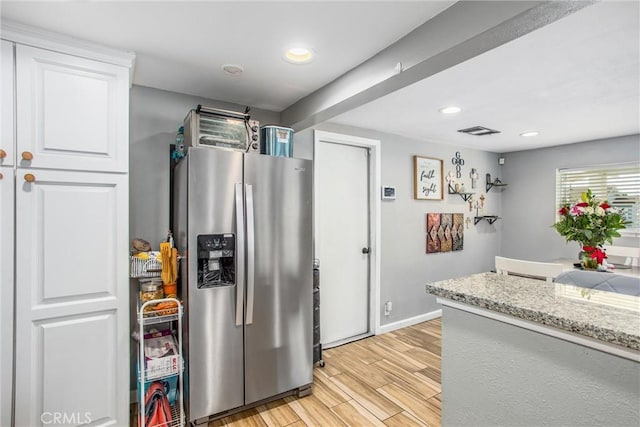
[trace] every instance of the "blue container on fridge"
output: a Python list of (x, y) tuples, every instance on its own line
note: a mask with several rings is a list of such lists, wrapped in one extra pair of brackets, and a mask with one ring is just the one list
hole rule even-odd
[(261, 153), (273, 156), (288, 157), (292, 157), (293, 151), (293, 129), (279, 126), (267, 125), (261, 127)]

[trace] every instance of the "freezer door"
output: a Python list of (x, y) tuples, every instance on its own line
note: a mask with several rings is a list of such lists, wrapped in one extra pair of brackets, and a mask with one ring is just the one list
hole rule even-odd
[[(188, 419), (192, 421), (223, 411), (242, 406), (244, 402), (243, 377), (243, 300), (244, 270), (243, 257), (244, 251), (243, 184), (243, 153), (211, 148), (190, 148), (187, 159), (189, 166), (186, 202), (188, 206), (187, 245), (188, 249), (188, 294), (186, 299), (186, 311), (188, 318)], [(235, 233), (236, 243), (236, 284), (229, 286), (198, 287), (198, 257), (203, 255), (198, 250), (198, 236)], [(177, 241), (181, 241), (183, 236), (178, 234)], [(177, 200), (185, 202), (178, 194)]]
[(247, 223), (247, 292), (245, 338), (245, 403), (248, 404), (312, 383), (312, 281), (313, 264), (312, 245), (312, 161), (296, 159), (249, 154), (245, 156), (245, 184)]

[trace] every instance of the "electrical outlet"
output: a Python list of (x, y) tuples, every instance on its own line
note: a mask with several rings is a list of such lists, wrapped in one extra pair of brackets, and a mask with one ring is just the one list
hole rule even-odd
[(387, 301), (384, 306), (384, 314), (385, 316), (389, 316), (392, 310), (392, 303), (391, 301)]

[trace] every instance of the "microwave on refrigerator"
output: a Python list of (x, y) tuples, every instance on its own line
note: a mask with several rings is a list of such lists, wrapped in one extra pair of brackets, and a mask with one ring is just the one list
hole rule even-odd
[(184, 122), (184, 138), (185, 148), (192, 147), (219, 147), (246, 152), (260, 152), (260, 146), (259, 136), (260, 128), (259, 121), (251, 120), (249, 114), (219, 109), (198, 105), (196, 109), (190, 111), (187, 115)]

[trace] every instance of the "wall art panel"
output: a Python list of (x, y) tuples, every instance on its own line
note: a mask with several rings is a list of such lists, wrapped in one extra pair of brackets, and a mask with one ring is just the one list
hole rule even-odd
[(456, 251), (460, 251), (463, 249), (464, 219), (464, 214), (458, 213), (427, 213), (426, 228), (427, 233), (426, 246), (426, 253), (432, 253)]

